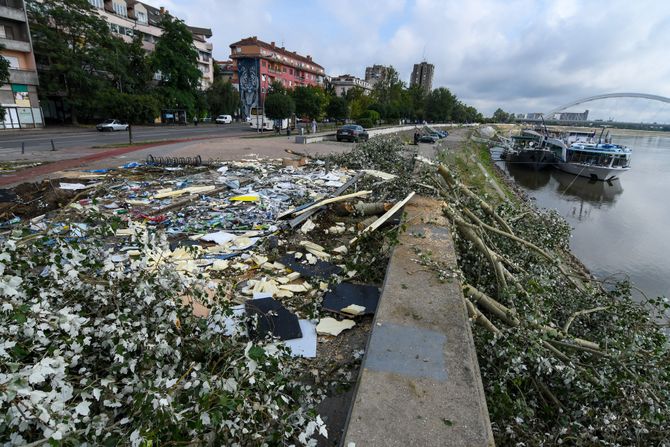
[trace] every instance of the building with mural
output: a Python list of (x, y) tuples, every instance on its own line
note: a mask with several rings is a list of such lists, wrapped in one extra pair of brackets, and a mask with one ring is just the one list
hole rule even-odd
[(0, 86), (0, 104), (6, 111), (4, 120), (0, 120), (0, 129), (17, 129), (43, 127), (43, 117), (37, 94), (38, 77), (24, 1), (20, 0), (2, 0), (0, 4), (0, 43), (4, 48), (0, 53), (2, 57), (9, 61), (9, 84)]
[(323, 67), (314, 61), (310, 55), (303, 56), (280, 47), (273, 42), (264, 42), (254, 36), (240, 40), (230, 45), (231, 51), (230, 58), (233, 62), (233, 83), (239, 86), (243, 114), (249, 117), (252, 108), (261, 106), (272, 82), (279, 82), (287, 89), (292, 89), (299, 86), (315, 85), (323, 85), (325, 77), (325, 71)]

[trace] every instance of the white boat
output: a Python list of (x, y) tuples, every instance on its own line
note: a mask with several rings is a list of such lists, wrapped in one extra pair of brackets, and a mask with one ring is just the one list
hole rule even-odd
[(595, 139), (595, 133), (577, 132), (572, 132), (566, 136), (557, 138), (549, 138), (547, 142), (557, 156), (556, 168), (572, 174), (592, 179), (605, 181), (613, 179), (622, 173), (629, 170), (632, 152), (630, 148), (608, 142), (603, 142)]

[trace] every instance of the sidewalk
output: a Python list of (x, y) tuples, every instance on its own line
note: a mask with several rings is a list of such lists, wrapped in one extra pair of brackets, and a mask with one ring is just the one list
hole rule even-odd
[(343, 446), (378, 447), (434, 446), (489, 447), (494, 444), (474, 343), (459, 280), (440, 282), (434, 270), (415, 261), (421, 255), (427, 256), (441, 268), (448, 269), (456, 265), (455, 251), (446, 220), (441, 211), (441, 202), (416, 196), (405, 208), (408, 225), (392, 255), (357, 386), (354, 403), (350, 413)]

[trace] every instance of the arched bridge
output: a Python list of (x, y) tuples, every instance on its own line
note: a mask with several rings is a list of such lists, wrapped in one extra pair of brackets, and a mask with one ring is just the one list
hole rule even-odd
[(592, 101), (611, 98), (640, 98), (663, 102), (666, 103), (670, 103), (670, 98), (662, 96), (642, 93), (611, 93), (607, 94), (603, 94), (579, 99), (554, 109), (544, 114), (547, 117), (551, 117), (555, 114), (573, 106)]

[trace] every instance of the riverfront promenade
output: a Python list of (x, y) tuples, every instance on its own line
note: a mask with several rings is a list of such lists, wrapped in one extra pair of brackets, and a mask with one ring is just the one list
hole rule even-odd
[[(438, 280), (435, 272), (423, 269), (415, 260), (417, 250), (437, 253), (434, 261), (442, 265), (455, 267), (456, 259), (450, 232), (439, 201), (416, 196), (405, 208), (408, 229), (399, 236), (399, 244), (391, 256), (379, 304), (343, 437), (346, 446), (350, 441), (360, 446), (492, 446), (493, 439), (470, 326), (459, 282), (444, 283)], [(230, 137), (111, 149), (64, 160), (45, 165), (50, 171), (24, 170), (11, 180), (16, 183), (46, 178), (60, 178), (84, 170), (114, 168), (133, 161), (141, 162), (150, 154), (155, 156), (192, 157), (199, 155), (204, 159), (230, 160), (291, 157), (284, 149), (318, 155), (332, 153), (343, 153), (353, 148), (354, 144), (325, 141), (304, 145), (295, 143), (293, 138), (281, 137), (250, 138)], [(440, 142), (443, 147), (458, 148), (468, 129), (455, 129), (447, 139)], [(427, 158), (435, 158), (436, 152), (434, 145), (422, 144), (418, 146), (419, 154)], [(0, 177), (1, 182), (9, 177)]]

